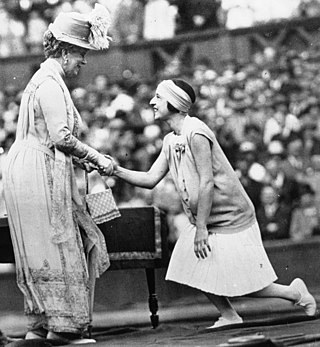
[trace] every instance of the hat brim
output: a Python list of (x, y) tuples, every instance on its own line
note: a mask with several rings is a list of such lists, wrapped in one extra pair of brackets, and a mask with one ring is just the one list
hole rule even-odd
[(57, 40), (65, 42), (83, 48), (90, 50), (98, 50), (98, 48), (92, 45), (88, 42), (84, 40), (79, 39), (65, 34), (55, 27), (53, 23), (51, 23), (48, 28), (52, 33)]

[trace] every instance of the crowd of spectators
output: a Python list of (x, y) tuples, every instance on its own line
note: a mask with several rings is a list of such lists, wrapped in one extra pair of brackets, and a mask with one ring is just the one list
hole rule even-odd
[[(198, 100), (190, 113), (202, 119), (215, 133), (222, 147), (254, 204), (264, 240), (290, 238), (294, 240), (305, 239), (320, 233), (320, 47), (314, 47), (300, 53), (293, 51), (274, 51), (271, 47), (255, 54), (250, 63), (242, 65), (230, 62), (221, 73), (213, 70), (209, 58), (200, 59), (188, 73), (170, 70), (171, 75), (162, 77), (180, 77), (190, 82), (195, 88)], [(129, 71), (125, 71), (121, 81), (111, 83), (106, 75), (95, 76), (89, 85), (72, 89), (72, 97), (83, 119), (82, 139), (101, 152), (111, 154), (125, 167), (137, 170), (148, 170), (161, 149), (163, 136), (168, 130), (164, 125), (153, 122), (153, 112), (149, 105), (158, 81), (144, 81)], [(154, 190), (136, 188), (110, 177), (106, 182), (111, 186), (119, 207), (132, 206), (156, 205), (166, 211), (170, 222), (170, 242), (174, 243), (186, 219), (169, 174)], [(8, 86), (0, 92), (0, 148), (5, 156), (14, 138), (20, 100), (22, 91)], [(94, 192), (105, 187), (105, 181), (97, 174), (90, 174), (92, 182), (91, 186)], [(80, 186), (84, 187), (83, 172), (77, 172)]]
[(154, 40), (169, 39), (178, 34), (203, 30), (220, 27), (230, 29), (242, 27), (248, 27), (258, 24), (286, 19), (320, 16), (320, 0), (270, 0), (266, 1), (246, 0), (111, 0), (30, 0), (8, 1), (0, 0), (0, 57), (9, 57), (13, 55), (34, 54), (42, 54), (42, 37), (49, 23), (53, 21), (57, 14), (62, 11), (68, 12), (73, 11), (84, 13), (90, 12), (97, 1), (108, 8), (112, 15), (111, 34), (116, 44), (133, 44), (140, 40)]

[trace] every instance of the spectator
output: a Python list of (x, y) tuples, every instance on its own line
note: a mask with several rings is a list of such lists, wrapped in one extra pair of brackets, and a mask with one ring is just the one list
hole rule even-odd
[(261, 191), (261, 206), (257, 210), (257, 219), (259, 223), (263, 240), (282, 239), (289, 237), (289, 231), (291, 215), (291, 210), (289, 206), (285, 204), (281, 203), (276, 189), (270, 185), (264, 185)]
[(10, 55), (9, 35), (8, 29), (9, 25), (9, 15), (7, 11), (6, 11), (0, 3), (0, 20), (2, 24), (0, 28), (0, 57), (6, 57)]
[(109, 87), (110, 85), (109, 79), (107, 75), (105, 74), (98, 74), (93, 78), (93, 82), (88, 85), (86, 89), (94, 92), (98, 95), (101, 102), (105, 102), (110, 103)]
[[(297, 8), (297, 1), (288, 0), (263, 2), (248, 0), (169, 0), (170, 9), (165, 21), (158, 32), (148, 29), (155, 24), (153, 20), (144, 19), (144, 5), (148, 5), (148, 0), (99, 0), (98, 2), (108, 8), (116, 19), (113, 24), (112, 33), (116, 42), (133, 43), (143, 37), (143, 31), (152, 33), (150, 39), (157, 39), (161, 36), (167, 38), (174, 34), (219, 27), (226, 27), (231, 30), (240, 27), (249, 27), (261, 23), (270, 22), (286, 18), (303, 17), (311, 17), (319, 14), (320, 6), (317, 0), (301, 0), (301, 4)], [(82, 13), (89, 13), (95, 1), (81, 0), (45, 1), (33, 0), (31, 1), (2, 1), (0, 5), (0, 21), (2, 25), (0, 31), (1, 38), (0, 43), (0, 55), (7, 57), (10, 51), (16, 54), (22, 54), (26, 52), (25, 39), (25, 32), (29, 18), (33, 17), (32, 11), (38, 11), (41, 18), (47, 22), (52, 21), (59, 12), (67, 12), (76, 11)], [(9, 29), (10, 25), (6, 25), (11, 13), (15, 14), (14, 30)], [(38, 40), (41, 30), (39, 30), (30, 41)], [(154, 18), (154, 14), (151, 17), (147, 14), (147, 18)], [(163, 3), (167, 1), (161, 0), (155, 0)], [(147, 32), (144, 38), (149, 39)], [(17, 40), (11, 40), (17, 35)], [(37, 49), (37, 45), (31, 48)], [(158, 16), (160, 12), (155, 12)]]
[(169, 39), (174, 37), (176, 29), (176, 7), (171, 5), (168, 0), (148, 0), (145, 6), (144, 13), (144, 21), (143, 38), (147, 40), (154, 40)]
[(236, 167), (236, 163), (238, 159), (239, 155), (238, 151), (239, 149), (239, 145), (232, 130), (223, 124), (216, 129), (216, 136), (226, 156), (230, 162), (233, 167)]
[(318, 209), (320, 209), (320, 153), (317, 151), (312, 154), (310, 160), (311, 164), (310, 171), (309, 169), (305, 178), (306, 183), (309, 184), (315, 193), (315, 203)]
[(43, 35), (47, 28), (48, 24), (43, 18), (39, 12), (39, 11), (34, 10), (30, 12), (29, 17), (27, 24), (27, 30), (28, 34), (26, 40), (27, 45), (28, 47), (28, 51), (32, 54), (40, 54), (42, 53), (42, 49)]
[[(245, 125), (244, 130), (244, 137), (247, 141), (252, 142), (255, 146), (255, 151), (261, 155), (262, 154), (266, 152), (265, 144), (263, 142), (263, 132), (261, 128), (258, 124), (253, 123), (249, 123)], [(261, 157), (260, 160), (262, 159)]]
[(305, 122), (305, 123), (302, 127), (301, 131), (301, 135), (303, 143), (303, 155), (305, 159), (305, 164), (307, 167), (309, 166), (310, 158), (313, 152), (318, 151), (320, 150), (320, 145), (319, 130), (316, 122), (314, 121), (310, 121), (312, 122)]
[(142, 38), (143, 28), (143, 15), (144, 7), (142, 1), (138, 0), (122, 0), (118, 5), (115, 11), (114, 15), (114, 19), (112, 27), (112, 37), (116, 43), (126, 43), (131, 44), (136, 42)]
[(293, 179), (298, 181), (302, 181), (305, 174), (305, 171), (308, 159), (304, 157), (303, 152), (304, 148), (303, 147), (303, 142), (300, 134), (293, 134), (287, 139), (286, 150), (287, 153), (286, 158), (283, 162), (282, 166), (284, 173), (288, 178)]
[(320, 235), (320, 211), (319, 207), (315, 203), (315, 194), (310, 185), (305, 184), (300, 186), (299, 193), (299, 205), (293, 210), (290, 231), (290, 238), (297, 241), (303, 240), (309, 238), (314, 235)]
[(266, 170), (266, 174), (264, 180), (265, 183), (272, 186), (276, 191), (279, 198), (279, 202), (287, 205), (292, 207), (296, 201), (298, 197), (297, 192), (297, 188), (298, 182), (293, 178), (287, 176), (283, 170), (282, 165), (282, 160), (280, 156), (276, 155), (271, 155), (264, 161), (264, 166)]
[[(215, 133), (226, 155), (234, 168), (238, 171), (257, 207), (260, 199), (259, 191), (264, 181), (277, 189), (281, 202), (292, 205), (297, 196), (297, 190), (292, 189), (297, 182), (286, 175), (281, 167), (284, 160), (284, 167), (289, 166), (285, 157), (288, 139), (291, 143), (301, 125), (302, 153), (299, 158), (303, 160), (303, 171), (298, 176), (302, 181), (310, 184), (316, 192), (315, 199), (319, 202), (317, 189), (320, 185), (315, 155), (318, 151), (319, 141), (319, 87), (320, 83), (319, 64), (316, 58), (319, 53), (318, 47), (311, 47), (307, 50), (298, 54), (292, 51), (284, 52), (277, 51), (269, 47), (253, 55), (249, 63), (240, 65), (232, 60), (224, 61), (221, 70), (213, 70), (213, 58), (196, 57), (195, 65), (188, 75), (192, 84), (196, 86), (199, 97), (195, 108), (198, 115)], [(154, 159), (161, 147), (161, 137), (168, 129), (154, 127), (152, 110), (148, 104), (154, 89), (153, 82), (144, 81), (127, 68), (123, 73), (123, 78), (118, 81), (110, 81), (106, 75), (97, 75), (90, 84), (75, 88), (72, 92), (72, 98), (83, 119), (84, 126), (81, 138), (95, 147), (120, 157), (124, 166), (145, 170)], [(0, 144), (6, 152), (13, 141), (16, 124), (17, 108), (20, 102), (19, 90), (7, 85), (0, 95)], [(181, 67), (185, 66), (182, 59), (176, 59), (164, 70), (169, 78), (173, 74), (181, 75)], [(114, 189), (118, 200), (136, 192), (117, 187), (123, 184), (116, 180)], [(58, 2), (63, 8), (81, 7), (81, 11), (85, 10), (82, 1)], [(252, 150), (244, 156), (242, 152), (244, 142), (254, 143)], [(267, 173), (262, 180), (263, 168), (251, 163), (264, 163)], [(268, 139), (261, 145), (259, 132), (257, 127), (261, 129), (263, 136)], [(125, 150), (121, 151), (118, 145), (128, 140), (129, 146), (124, 146)], [(113, 9), (120, 4), (122, 0), (112, 2)], [(8, 28), (0, 26), (0, 34)], [(108, 1), (101, 0), (105, 5)]]
[(260, 180), (264, 175), (258, 174), (259, 177), (256, 177), (255, 166), (260, 172), (260, 169), (264, 170), (260, 165), (255, 162), (255, 145), (250, 142), (243, 142), (240, 146), (240, 154), (235, 166), (239, 178), (245, 190), (249, 196), (256, 210), (260, 207), (261, 202), (260, 198), (260, 194), (262, 187), (262, 183)]
[(271, 140), (279, 140), (285, 142), (289, 137), (293, 133), (298, 132), (300, 127), (299, 122), (295, 116), (288, 112), (288, 106), (282, 97), (280, 101), (279, 99), (274, 106), (275, 111), (271, 118), (268, 119), (265, 125), (264, 134), (264, 140), (265, 144), (269, 144)]
[(178, 11), (177, 28), (177, 32), (180, 33), (191, 32), (197, 30), (202, 30), (206, 29), (219, 27), (221, 24), (221, 18), (220, 14), (221, 2), (220, 0), (171, 0), (171, 3), (177, 6)]
[(229, 29), (233, 29), (245, 27), (249, 27), (254, 25), (254, 10), (247, 1), (244, 2), (240, 0), (236, 1), (222, 1), (223, 9), (225, 13), (225, 26)]
[(1, 24), (0, 31), (0, 57), (6, 57), (24, 54), (26, 50), (25, 48), (24, 39), (26, 32), (26, 28), (23, 22), (13, 16), (8, 12), (4, 9), (2, 4), (0, 4), (0, 20)]

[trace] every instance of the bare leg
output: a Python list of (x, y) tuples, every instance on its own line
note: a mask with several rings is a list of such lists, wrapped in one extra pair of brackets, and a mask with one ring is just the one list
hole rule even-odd
[(240, 317), (232, 305), (227, 297), (214, 295), (215, 294), (207, 293), (203, 292), (208, 298), (216, 307), (220, 313), (222, 317), (228, 320), (230, 320), (239, 319)]

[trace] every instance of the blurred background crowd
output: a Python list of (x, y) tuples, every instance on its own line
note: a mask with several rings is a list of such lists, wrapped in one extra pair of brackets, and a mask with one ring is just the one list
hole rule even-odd
[(42, 36), (48, 25), (56, 16), (61, 11), (69, 12), (74, 10), (83, 13), (89, 12), (97, 1), (108, 8), (114, 18), (111, 29), (111, 34), (116, 44), (131, 44), (141, 40), (169, 39), (178, 34), (221, 27), (228, 29), (234, 29), (262, 23), (268, 23), (288, 19), (319, 16), (320, 12), (320, 5), (318, 0), (270, 0), (266, 1), (246, 0), (18, 0), (6, 1), (0, 0), (0, 57), (6, 57), (27, 53), (42, 53)]
[[(159, 78), (184, 78), (196, 89), (197, 100), (190, 114), (199, 117), (214, 131), (222, 147), (254, 204), (264, 240), (285, 239), (301, 240), (320, 234), (320, 46), (314, 45), (305, 51), (278, 50), (268, 47), (253, 55), (249, 63), (241, 64), (231, 61), (219, 72), (215, 71), (207, 57), (199, 58), (187, 72), (180, 64), (163, 71)], [(148, 106), (159, 80), (145, 81), (130, 70), (125, 70), (121, 81), (111, 82), (106, 74), (94, 75), (85, 87), (73, 87), (71, 92), (73, 100), (83, 119), (82, 140), (103, 153), (111, 154), (125, 167), (137, 170), (148, 170), (160, 151), (163, 137), (168, 130), (165, 125), (154, 122), (152, 109)], [(132, 43), (141, 39), (159, 39), (160, 30), (146, 32), (148, 17), (152, 11), (152, 6), (172, 11), (174, 19), (174, 29), (171, 33), (215, 26), (235, 27), (238, 21), (229, 19), (237, 13), (247, 13), (247, 21), (239, 22), (238, 26), (298, 16), (315, 16), (320, 14), (320, 1), (277, 1), (277, 16), (272, 14), (271, 8), (262, 15), (257, 6), (258, 1), (212, 1), (120, 0), (112, 1), (115, 18), (112, 35), (120, 42)], [(0, 18), (4, 18), (14, 26), (0, 26), (0, 56), (12, 55), (8, 47), (4, 49), (6, 35), (21, 35), (21, 52), (37, 52), (41, 50), (40, 27), (44, 31), (58, 8), (69, 10), (70, 6), (79, 11), (84, 11), (84, 6), (92, 6), (91, 1), (49, 1), (23, 0), (1, 3)], [(110, 177), (107, 181), (120, 207), (155, 205), (166, 211), (170, 229), (169, 241), (173, 245), (187, 220), (169, 175), (154, 190), (136, 188)], [(19, 107), (22, 91), (9, 85), (0, 88), (0, 158), (4, 158), (14, 139)], [(92, 191), (103, 189), (106, 183), (99, 175), (92, 173), (90, 185)], [(184, 6), (188, 3), (191, 9), (193, 4), (199, 3), (199, 15), (195, 8), (189, 14)], [(80, 186), (84, 189), (84, 172), (77, 172)], [(0, 204), (0, 216), (6, 212), (2, 198)], [(205, 17), (212, 10), (210, 18), (216, 18), (208, 24)], [(131, 24), (138, 30), (129, 29)], [(12, 44), (12, 37), (6, 41)], [(0, 169), (0, 194), (1, 190), (1, 173)], [(269, 7), (274, 1), (268, 0)], [(250, 17), (248, 12), (257, 14)], [(182, 24), (191, 20), (191, 24)]]

